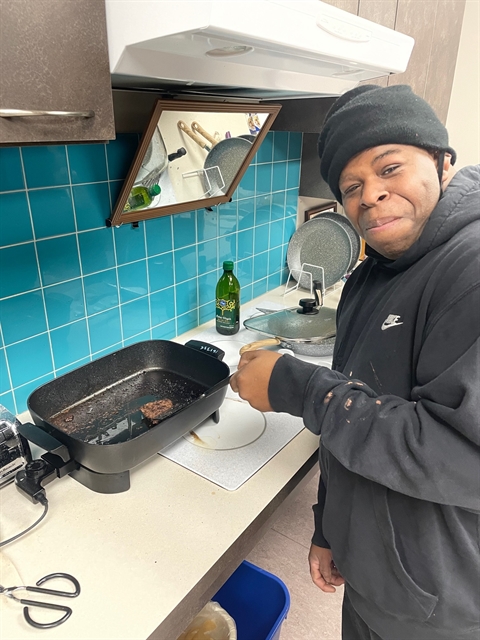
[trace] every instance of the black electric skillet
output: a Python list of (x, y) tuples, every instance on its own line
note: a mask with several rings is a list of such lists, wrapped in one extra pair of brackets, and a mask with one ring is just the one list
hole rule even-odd
[(133, 468), (212, 416), (218, 421), (218, 411), (225, 397), (230, 375), (229, 367), (221, 360), (225, 353), (213, 345), (192, 340), (185, 345), (163, 340), (150, 340), (131, 345), (65, 374), (39, 387), (28, 398), (27, 405), (34, 422), (21, 425), (18, 430), (28, 440), (46, 450), (41, 459), (32, 461), (16, 478), (17, 487), (36, 503), (35, 492), (44, 493), (43, 486), (55, 478), (68, 474), (96, 492), (113, 493), (127, 490), (130, 486), (129, 471)]

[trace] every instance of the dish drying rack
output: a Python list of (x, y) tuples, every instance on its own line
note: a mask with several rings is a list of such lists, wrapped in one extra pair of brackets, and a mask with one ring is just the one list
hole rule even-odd
[[(302, 275), (305, 275), (309, 281), (309, 291), (311, 296), (314, 296), (313, 281), (313, 273), (305, 268), (308, 267), (319, 270), (321, 274), (322, 289), (324, 298), (341, 288), (342, 288), (346, 278), (343, 278), (326, 289), (325, 286), (325, 275), (324, 268), (321, 266), (303, 262), (300, 269), (290, 269), (283, 295), (283, 298), (290, 293), (299, 289)], [(296, 283), (292, 286), (289, 286), (292, 279)]]
[[(187, 172), (182, 174), (183, 179), (194, 176), (202, 176), (207, 187), (207, 191), (203, 193), (202, 197), (211, 197), (215, 195), (224, 195), (225, 183), (220, 167), (214, 164), (214, 166)], [(212, 184), (209, 178), (209, 172), (217, 182), (218, 186), (212, 185)]]

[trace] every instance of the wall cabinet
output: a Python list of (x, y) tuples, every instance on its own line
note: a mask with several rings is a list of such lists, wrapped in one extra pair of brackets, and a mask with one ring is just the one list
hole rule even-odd
[(409, 84), (415, 92), (430, 103), (443, 123), (446, 123), (465, 6), (465, 0), (380, 0), (322, 0), (327, 3), (411, 36), (416, 40), (407, 70), (403, 73), (389, 76), (373, 81), (384, 86), (396, 84)]
[[(416, 40), (407, 70), (403, 73), (382, 77), (365, 83), (386, 86), (397, 84), (409, 84), (415, 92), (430, 103), (442, 122), (446, 123), (466, 0), (323, 0), (332, 5), (411, 36)], [(320, 176), (316, 144), (323, 121), (325, 111), (316, 100), (305, 100), (289, 106), (284, 104), (281, 115), (274, 124), (273, 129), (295, 130), (296, 122), (302, 123), (304, 133), (300, 187), (300, 196), (332, 199), (333, 195)]]
[(38, 143), (104, 141), (115, 138), (112, 94), (108, 55), (105, 3), (101, 0), (0, 0), (0, 115), (10, 113), (6, 110), (70, 112), (79, 112), (86, 115), (44, 115), (0, 117), (0, 144), (31, 144)]

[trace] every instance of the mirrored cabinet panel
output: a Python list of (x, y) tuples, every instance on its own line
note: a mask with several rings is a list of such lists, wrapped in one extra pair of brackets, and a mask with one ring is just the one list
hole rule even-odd
[(234, 104), (164, 100), (158, 100), (155, 107), (115, 206), (112, 215), (107, 224), (115, 226), (228, 202), (282, 106), (270, 104)]

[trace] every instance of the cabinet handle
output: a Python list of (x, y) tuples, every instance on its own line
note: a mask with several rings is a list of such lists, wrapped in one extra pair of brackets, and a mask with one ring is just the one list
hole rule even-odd
[(85, 111), (55, 111), (8, 109), (0, 109), (0, 117), (4, 118), (19, 117), (46, 116), (69, 117), (77, 117), (90, 118), (95, 116), (95, 112), (91, 110)]

